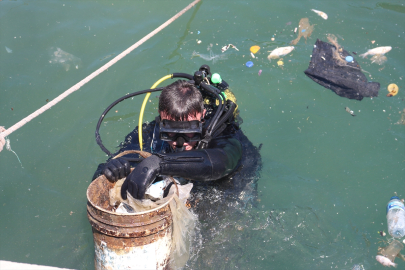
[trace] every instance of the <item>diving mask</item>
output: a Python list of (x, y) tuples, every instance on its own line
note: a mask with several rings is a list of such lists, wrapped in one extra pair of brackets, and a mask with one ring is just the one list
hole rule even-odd
[(160, 139), (164, 141), (178, 141), (178, 139), (185, 142), (200, 141), (202, 136), (202, 124), (199, 120), (187, 121), (173, 121), (164, 119), (160, 121), (159, 126), (160, 135)]

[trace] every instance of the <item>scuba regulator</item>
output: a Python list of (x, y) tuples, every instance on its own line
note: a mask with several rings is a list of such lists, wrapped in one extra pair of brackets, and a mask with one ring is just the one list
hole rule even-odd
[[(183, 78), (188, 79), (188, 83), (194, 84), (201, 92), (204, 102), (204, 106), (207, 112), (205, 116), (206, 122), (203, 128), (201, 121), (172, 121), (164, 120), (159, 123), (160, 133), (160, 139), (167, 141), (175, 141), (179, 146), (183, 145), (185, 141), (198, 141), (197, 149), (203, 149), (207, 147), (209, 142), (220, 134), (226, 129), (227, 125), (236, 114), (237, 108), (235, 97), (229, 89), (229, 85), (222, 79), (218, 73), (211, 74), (209, 65), (203, 65), (193, 75), (182, 73), (174, 73), (163, 77), (159, 80), (149, 89), (144, 90), (125, 95), (112, 103), (103, 112), (97, 124), (95, 134), (97, 143), (100, 147), (110, 158), (114, 155), (105, 148), (100, 137), (99, 130), (102, 122), (107, 113), (117, 104), (126, 99), (143, 94), (146, 94), (145, 98), (142, 105), (139, 117), (138, 131), (140, 149), (142, 150), (142, 131), (143, 115), (147, 101), (152, 92), (162, 91), (165, 87), (155, 88), (163, 81), (170, 78)], [(139, 159), (134, 160), (131, 161), (139, 161)]]

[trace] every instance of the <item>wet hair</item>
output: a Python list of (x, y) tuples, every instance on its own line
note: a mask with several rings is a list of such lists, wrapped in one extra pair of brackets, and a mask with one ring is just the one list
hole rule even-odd
[(183, 80), (179, 80), (167, 86), (163, 89), (159, 99), (159, 112), (166, 114), (170, 118), (175, 121), (187, 121), (188, 116), (195, 116), (199, 113), (203, 113), (204, 107), (203, 98), (199, 90), (194, 85)]

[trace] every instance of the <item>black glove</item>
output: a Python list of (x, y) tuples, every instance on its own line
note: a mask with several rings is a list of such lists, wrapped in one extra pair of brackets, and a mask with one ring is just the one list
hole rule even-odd
[(105, 167), (103, 171), (103, 173), (106, 177), (109, 180), (114, 182), (129, 175), (131, 171), (130, 169), (130, 165), (128, 161), (122, 158), (116, 158), (118, 159), (113, 159), (108, 162)]
[(144, 196), (147, 189), (152, 183), (159, 174), (160, 172), (160, 166), (161, 158), (155, 155), (153, 155), (140, 162), (136, 167), (131, 174), (129, 174), (121, 188), (121, 196), (123, 199), (127, 199), (127, 190), (131, 194), (133, 198), (138, 199), (144, 199)]

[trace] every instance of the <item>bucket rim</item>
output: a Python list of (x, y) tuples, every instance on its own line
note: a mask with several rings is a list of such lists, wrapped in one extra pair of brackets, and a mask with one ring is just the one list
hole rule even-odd
[(87, 189), (86, 193), (87, 201), (95, 208), (101, 211), (111, 214), (119, 216), (134, 216), (146, 214), (156, 211), (168, 205), (173, 199), (176, 194), (175, 192), (173, 193), (172, 194), (170, 198), (166, 202), (161, 205), (157, 207), (146, 211), (133, 213), (119, 213), (111, 211), (96, 205), (89, 199), (89, 193), (90, 187), (96, 181), (100, 179), (98, 178), (103, 178), (108, 181), (105, 177), (106, 176), (102, 175), (100, 176), (91, 182)]

